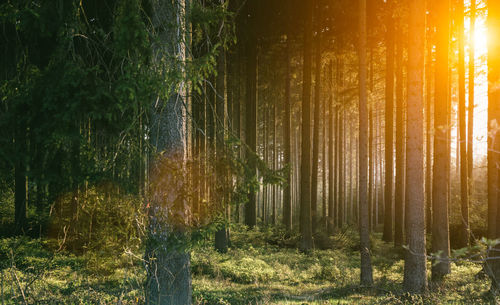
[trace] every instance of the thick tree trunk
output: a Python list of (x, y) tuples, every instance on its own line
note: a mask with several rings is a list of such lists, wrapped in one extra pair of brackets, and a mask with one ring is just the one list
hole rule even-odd
[(302, 104), (302, 139), (301, 148), (302, 154), (300, 174), (301, 179), (300, 183), (301, 187), (300, 196), (300, 226), (301, 238), (300, 247), (302, 251), (307, 251), (311, 250), (313, 246), (311, 216), (311, 112), (311, 70), (312, 58), (311, 54), (312, 38), (312, 17), (313, 5), (311, 0), (304, 2), (304, 15), (305, 21), (304, 30), (303, 53), (303, 81)]
[(433, 198), (432, 252), (435, 253), (441, 252), (442, 260), (438, 257), (432, 267), (432, 276), (433, 280), (440, 280), (442, 277), (450, 272), (450, 264), (448, 259), (450, 251), (449, 240), (448, 207), (449, 198), (448, 193), (449, 166), (450, 160), (448, 136), (448, 103), (449, 99), (448, 92), (448, 75), (449, 23), (450, 7), (447, 1), (435, 3), (436, 7), (435, 15), (440, 17), (436, 19), (436, 56), (435, 101), (434, 124), (435, 122), (434, 153), (433, 182), (432, 192)]
[(407, 141), (406, 156), (407, 180), (412, 182), (407, 184), (406, 192), (408, 204), (407, 216), (409, 232), (407, 240), (408, 246), (404, 267), (404, 289), (411, 293), (422, 293), (427, 289), (426, 268), (426, 252), (424, 198), (423, 159), (423, 96), (424, 61), (425, 27), (425, 1), (417, 0), (410, 0), (409, 21), (409, 43), (410, 47), (408, 51), (408, 92), (407, 115)]
[[(147, 304), (192, 304), (192, 295), (190, 269), (190, 255), (185, 249), (188, 237), (186, 229), (190, 224), (189, 205), (185, 198), (187, 183), (184, 178), (186, 169), (185, 162), (187, 145), (186, 140), (186, 110), (183, 103), (185, 84), (181, 83), (171, 88), (179, 88), (165, 101), (159, 98), (154, 102), (151, 117), (151, 141), (156, 153), (155, 160), (151, 168), (148, 242), (146, 246), (145, 257), (147, 263), (146, 300)], [(152, 1), (153, 13), (152, 23), (155, 28), (159, 29), (161, 45), (154, 45), (153, 61), (159, 65), (166, 60), (169, 64), (163, 69), (169, 69), (173, 67), (182, 71), (182, 67), (177, 63), (185, 60), (185, 49), (182, 34), (185, 30), (185, 1), (168, 2)]]
[(394, 31), (394, 21), (392, 16), (393, 4), (391, 0), (388, 0), (387, 5), (388, 15), (386, 35), (386, 84), (385, 93), (386, 97), (385, 114), (385, 187), (384, 229), (382, 239), (387, 242), (391, 242), (393, 238), (392, 231), (392, 225), (393, 185), (393, 151), (394, 147), (393, 138), (393, 123), (394, 101), (394, 60), (395, 54)]
[(367, 97), (367, 87), (366, 41), (367, 32), (366, 23), (366, 0), (359, 0), (359, 11), (360, 15), (359, 20), (359, 71), (359, 147), (359, 170), (360, 222), (360, 241), (361, 263), (361, 276), (360, 280), (362, 285), (370, 286), (373, 285), (373, 279), (370, 252), (369, 220), (367, 190), (367, 175), (368, 157), (367, 152), (368, 136)]

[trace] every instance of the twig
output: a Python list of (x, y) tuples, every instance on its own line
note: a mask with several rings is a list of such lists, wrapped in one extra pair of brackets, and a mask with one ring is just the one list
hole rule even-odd
[(23, 298), (24, 304), (26, 305), (29, 303), (27, 303), (25, 295), (23, 290), (20, 284), (19, 279), (17, 276), (17, 275), (14, 270), (14, 268), (10, 268), (11, 273), (11, 277), (12, 277), (14, 281), (14, 277), (15, 278), (17, 286), (19, 290), (20, 291)]

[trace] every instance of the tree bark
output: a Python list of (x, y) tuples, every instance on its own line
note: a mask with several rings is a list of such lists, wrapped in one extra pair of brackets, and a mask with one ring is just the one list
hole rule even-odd
[(394, 245), (397, 246), (401, 246), (404, 241), (404, 227), (405, 181), (405, 124), (403, 119), (404, 109), (404, 104), (403, 85), (404, 81), (403, 77), (403, 36), (402, 21), (400, 17), (397, 28), (396, 43), (396, 127), (396, 161), (395, 196), (395, 222)]
[(335, 170), (334, 165), (336, 164), (335, 157), (335, 141), (334, 143), (335, 128), (334, 124), (335, 118), (336, 108), (334, 104), (333, 93), (333, 60), (330, 60), (329, 69), (330, 84), (329, 107), (329, 123), (328, 121), (329, 131), (328, 135), (329, 137), (329, 141), (328, 158), (329, 156), (328, 167), (329, 167), (328, 172), (329, 176), (328, 177), (329, 181), (328, 186), (328, 222), (327, 227), (329, 234), (332, 234), (334, 230), (334, 221), (335, 217), (334, 213), (335, 195), (335, 185), (336, 181), (335, 176)]
[(476, 0), (471, 0), (470, 14), (470, 18), (469, 59), (469, 76), (468, 74), (469, 82), (468, 103), (467, 142), (467, 166), (468, 172), (469, 194), (470, 198), (473, 194), (473, 185), (474, 187), (473, 178), (473, 164), (474, 166), (473, 157), (473, 137), (474, 133), (473, 129), (474, 125), (474, 121), (475, 79), (475, 44), (474, 35), (475, 31), (476, 11)]
[[(313, 234), (317, 229), (317, 225), (318, 221), (317, 216), (318, 174), (319, 145), (320, 113), (321, 81), (321, 46), (320, 11), (321, 9), (318, 4), (315, 9), (316, 13), (316, 29), (317, 33), (314, 40), (315, 54), (315, 66), (314, 109), (313, 119), (314, 123), (313, 130), (312, 164), (311, 196), (311, 213)], [(314, 3), (319, 4), (318, 0)]]
[(458, 4), (457, 8), (458, 12), (458, 27), (459, 35), (458, 39), (459, 45), (459, 64), (458, 68), (459, 78), (459, 103), (458, 107), (459, 117), (459, 137), (460, 143), (459, 147), (460, 153), (460, 174), (461, 196), (461, 213), (462, 217), (461, 222), (461, 228), (459, 246), (464, 247), (469, 245), (470, 236), (469, 227), (469, 194), (468, 171), (466, 127), (465, 90), (465, 74), (464, 25), (464, 0), (458, 0)]
[[(257, 38), (255, 30), (256, 23), (254, 14), (255, 12), (255, 1), (246, 3), (248, 23), (247, 44), (246, 49), (247, 53), (246, 80), (246, 127), (245, 131), (246, 137), (246, 141), (248, 152), (246, 153), (250, 170), (250, 174), (255, 178), (257, 174), (256, 165), (257, 131), (257, 85)], [(257, 224), (256, 203), (256, 189), (250, 189), (248, 195), (248, 201), (246, 205), (245, 216), (245, 223), (249, 228), (253, 228)]]
[(448, 259), (450, 251), (449, 240), (448, 207), (449, 198), (448, 193), (449, 166), (450, 160), (448, 136), (447, 137), (449, 127), (448, 122), (448, 105), (449, 101), (448, 90), (448, 62), (450, 7), (448, 1), (442, 1), (435, 4), (436, 9), (435, 14), (440, 18), (436, 18), (436, 57), (435, 102), (434, 123), (435, 123), (434, 152), (433, 183), (432, 191), (433, 197), (432, 253), (441, 253), (440, 257), (436, 259), (432, 267), (432, 280), (439, 280), (450, 272), (450, 264)]
[(387, 5), (388, 15), (386, 35), (386, 86), (385, 91), (386, 99), (385, 116), (386, 116), (385, 125), (385, 190), (384, 229), (382, 239), (387, 242), (391, 242), (393, 238), (392, 231), (392, 225), (393, 185), (393, 151), (394, 147), (393, 138), (393, 123), (394, 101), (394, 61), (395, 53), (394, 32), (393, 5), (392, 1), (388, 0)]
[(291, 144), (290, 140), (291, 120), (291, 111), (290, 88), (291, 84), (290, 71), (290, 38), (287, 37), (285, 52), (286, 61), (285, 66), (286, 71), (285, 72), (285, 110), (283, 123), (284, 151), (284, 163), (289, 166), (289, 170), (286, 175), (286, 181), (283, 192), (283, 222), (288, 232), (291, 232), (292, 226), (292, 202), (291, 197), (292, 187), (292, 174), (293, 168), (291, 162)]
[[(190, 269), (190, 254), (186, 251), (187, 235), (186, 230), (190, 224), (190, 219), (188, 202), (184, 199), (187, 183), (184, 178), (186, 169), (185, 164), (187, 146), (186, 141), (186, 111), (183, 101), (185, 94), (185, 82), (171, 86), (176, 89), (167, 101), (163, 100), (159, 97), (153, 104), (152, 111), (151, 142), (157, 153), (151, 170), (150, 189), (150, 197), (148, 241), (146, 246), (145, 257), (147, 264), (146, 295), (146, 304), (192, 304), (192, 295)], [(153, 13), (152, 22), (154, 27), (159, 30), (161, 43), (153, 46), (153, 61), (160, 65), (164, 61), (170, 63), (163, 69), (169, 69), (173, 67), (182, 71), (183, 67), (179, 63), (185, 61), (185, 46), (181, 35), (185, 30), (185, 2), (181, 0), (174, 2), (168, 1), (164, 2), (152, 0)]]
[(366, 40), (367, 33), (366, 20), (366, 0), (359, 0), (359, 50), (359, 117), (359, 167), (360, 225), (360, 241), (361, 263), (361, 284), (368, 286), (373, 285), (373, 279), (370, 252), (369, 220), (367, 190), (367, 169), (368, 163), (367, 146), (368, 142), (367, 92), (367, 87)]
[(410, 0), (409, 21), (409, 38), (408, 67), (407, 140), (406, 154), (407, 180), (412, 182), (407, 184), (406, 192), (408, 204), (407, 216), (408, 224), (408, 249), (405, 260), (404, 269), (404, 289), (411, 293), (422, 293), (427, 289), (426, 268), (426, 254), (424, 200), (423, 157), (423, 88), (424, 66), (425, 22), (425, 1), (417, 0)]
[(307, 251), (311, 250), (313, 246), (311, 216), (311, 130), (311, 72), (312, 56), (311, 52), (312, 40), (312, 4), (310, 0), (304, 3), (304, 16), (305, 20), (304, 31), (303, 54), (303, 81), (302, 104), (302, 138), (301, 149), (302, 153), (301, 166), (301, 177), (300, 182), (301, 186), (300, 197), (300, 226), (301, 238), (300, 247), (302, 251)]

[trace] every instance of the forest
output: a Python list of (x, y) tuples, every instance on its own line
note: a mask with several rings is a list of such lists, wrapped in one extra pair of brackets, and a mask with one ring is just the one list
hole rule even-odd
[(0, 0), (0, 304), (301, 304), (500, 304), (500, 38), (500, 0), (24, 0)]

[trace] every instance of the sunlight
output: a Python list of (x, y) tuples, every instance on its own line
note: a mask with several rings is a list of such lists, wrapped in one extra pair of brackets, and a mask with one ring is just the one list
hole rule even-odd
[[(475, 52), (479, 55), (483, 55), (487, 53), (487, 48), (488, 32), (486, 26), (484, 22), (477, 22), (474, 34), (474, 42)], [(481, 21), (483, 20), (478, 20)]]

